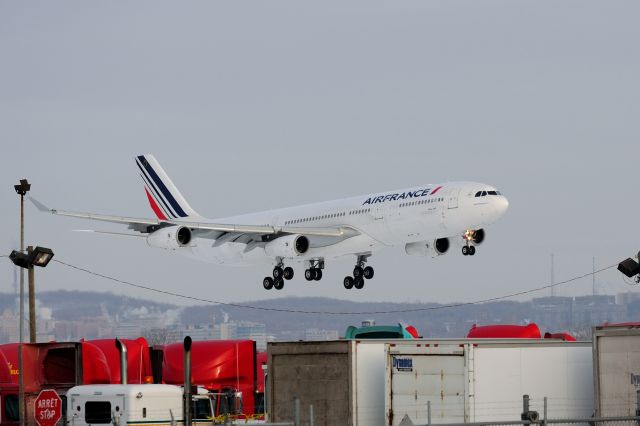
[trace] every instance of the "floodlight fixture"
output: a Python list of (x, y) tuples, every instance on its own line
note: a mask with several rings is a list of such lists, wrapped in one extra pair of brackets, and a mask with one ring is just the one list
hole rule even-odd
[(30, 257), (26, 254), (19, 251), (13, 250), (10, 255), (9, 257), (12, 262), (17, 266), (27, 269), (29, 268), (28, 257)]
[(34, 266), (42, 267), (46, 267), (54, 255), (53, 251), (49, 248), (36, 246), (30, 254), (26, 254), (13, 250), (9, 257), (16, 266), (23, 268), (28, 269)]
[[(634, 277), (640, 273), (640, 264), (635, 260), (631, 258), (627, 258), (625, 261), (620, 262), (617, 269), (625, 275), (630, 278)], [(640, 251), (638, 255), (640, 256)]]
[(26, 193), (30, 190), (31, 184), (29, 184), (26, 178), (25, 179), (21, 179), (19, 184), (14, 186), (16, 193), (22, 196), (26, 195)]

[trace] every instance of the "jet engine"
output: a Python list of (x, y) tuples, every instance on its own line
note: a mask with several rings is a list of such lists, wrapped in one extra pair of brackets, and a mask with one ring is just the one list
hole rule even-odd
[(450, 242), (448, 238), (439, 238), (432, 242), (424, 241), (419, 242), (407, 243), (405, 247), (405, 251), (408, 255), (433, 256), (433, 257), (445, 254), (449, 250)]
[(180, 226), (173, 226), (162, 228), (151, 233), (147, 237), (147, 242), (149, 246), (157, 248), (168, 249), (174, 250), (178, 248), (186, 246), (191, 242), (192, 236), (192, 232), (188, 227)]
[(302, 235), (289, 235), (277, 238), (269, 242), (265, 246), (265, 252), (268, 256), (273, 257), (293, 258), (301, 255), (307, 252), (310, 246), (308, 237)]

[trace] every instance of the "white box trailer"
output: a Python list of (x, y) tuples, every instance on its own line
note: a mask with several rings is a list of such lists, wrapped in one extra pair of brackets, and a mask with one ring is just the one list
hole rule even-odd
[(617, 416), (635, 416), (638, 408), (637, 393), (640, 388), (640, 324), (616, 325), (593, 327), (593, 358), (594, 390), (596, 415), (600, 417)]
[[(355, 425), (360, 426), (379, 426), (383, 424), (398, 424), (407, 413), (415, 424), (426, 423), (426, 401), (432, 399), (432, 422), (441, 421), (519, 420), (522, 409), (522, 394), (532, 395), (532, 409), (542, 412), (542, 400), (547, 395), (550, 415), (589, 417), (593, 414), (592, 353), (591, 343), (517, 339), (513, 340), (457, 339), (453, 340), (349, 340), (318, 342), (275, 342), (268, 345), (267, 407), (268, 421), (284, 422), (293, 420), (293, 399), (300, 398), (301, 422), (308, 422), (312, 404), (315, 426)], [(416, 369), (400, 376), (393, 368), (393, 356), (401, 358), (414, 352), (422, 358), (416, 360)], [(443, 378), (437, 384), (431, 380), (437, 377)], [(437, 409), (444, 410), (442, 415), (438, 418)], [(422, 372), (424, 377), (418, 378), (417, 372)], [(424, 358), (428, 352), (433, 358)]]
[(477, 340), (456, 343), (452, 342), (403, 344), (387, 344), (385, 395), (385, 425), (399, 425), (406, 416), (415, 424), (427, 424), (430, 409), (431, 423), (452, 423), (519, 420), (523, 409), (523, 394), (531, 397), (531, 410), (543, 415), (543, 398), (548, 397), (547, 412), (549, 418), (588, 418), (593, 415), (592, 368), (591, 344), (579, 342), (554, 342), (547, 340)]

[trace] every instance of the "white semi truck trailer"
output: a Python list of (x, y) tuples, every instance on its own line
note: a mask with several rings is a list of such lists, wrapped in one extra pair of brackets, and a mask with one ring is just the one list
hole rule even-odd
[(278, 342), (268, 344), (269, 366), (267, 393), (268, 420), (273, 422), (290, 421), (293, 417), (293, 399), (299, 397), (302, 423), (308, 422), (312, 405), (315, 426), (343, 425), (364, 426), (399, 425), (406, 415), (414, 424), (426, 424), (430, 406), (431, 422), (438, 423), (520, 420), (523, 409), (523, 395), (530, 395), (531, 410), (542, 414), (544, 396), (548, 401), (548, 416), (554, 418), (569, 417), (587, 418), (593, 415), (592, 347), (590, 342), (571, 342), (525, 339), (459, 339), (455, 340), (350, 340), (319, 342)]

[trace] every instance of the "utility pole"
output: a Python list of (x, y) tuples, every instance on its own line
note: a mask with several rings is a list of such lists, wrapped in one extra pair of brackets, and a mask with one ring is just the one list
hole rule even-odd
[(596, 283), (595, 272), (595, 257), (592, 257), (592, 295), (595, 296), (597, 295)]
[(551, 292), (551, 296), (554, 297), (556, 296), (555, 292), (555, 288), (554, 269), (554, 255), (552, 252), (551, 257), (551, 265), (550, 276)]
[[(23, 359), (22, 355), (23, 333), (24, 309), (24, 272), (22, 267), (20, 270), (20, 285), (19, 308), (19, 336), (18, 359), (19, 381), (19, 418), (21, 426), (25, 426), (24, 386), (23, 375)], [(14, 186), (15, 191), (20, 197), (20, 252), (24, 253), (24, 197), (29, 190), (31, 185), (28, 183), (27, 179), (21, 179), (19, 184)]]
[[(30, 343), (36, 343), (37, 338), (36, 331), (35, 296), (35, 277), (34, 266), (30, 265), (28, 269), (28, 280), (29, 302), (29, 316), (30, 338)], [(31, 255), (33, 251), (33, 247), (28, 245), (27, 250), (28, 255)]]

